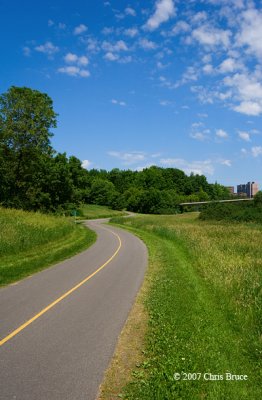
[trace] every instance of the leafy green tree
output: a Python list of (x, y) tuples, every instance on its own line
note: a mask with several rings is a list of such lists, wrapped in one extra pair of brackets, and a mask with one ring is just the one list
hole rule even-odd
[(257, 207), (262, 207), (262, 191), (258, 191), (254, 197), (254, 205)]
[(51, 157), (53, 152), (50, 142), (51, 133), (50, 129), (56, 127), (56, 114), (53, 109), (53, 104), (51, 99), (48, 95), (32, 89), (24, 87), (17, 87), (13, 86), (5, 93), (0, 96), (0, 156), (2, 165), (0, 174), (5, 176), (4, 185), (1, 194), (1, 201), (15, 206), (28, 208), (29, 204), (27, 193), (30, 188), (36, 184), (35, 179), (36, 175), (39, 170), (40, 159), (43, 155)]
[(110, 205), (115, 194), (115, 188), (112, 182), (99, 178), (96, 178), (92, 183), (90, 193), (90, 198), (92, 203), (100, 205)]

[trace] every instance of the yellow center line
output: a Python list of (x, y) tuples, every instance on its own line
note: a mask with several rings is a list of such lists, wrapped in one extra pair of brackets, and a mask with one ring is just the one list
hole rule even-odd
[(39, 313), (34, 316), (4, 338), (0, 341), (0, 346), (1, 346), (7, 342), (31, 324), (56, 305), (71, 294), (88, 281), (109, 264), (116, 256), (120, 250), (122, 243), (120, 238), (119, 235), (112, 231), (104, 227), (102, 228), (110, 232), (115, 236), (118, 238), (119, 244), (117, 249), (113, 255), (101, 266), (95, 271), (75, 286), (65, 293), (39, 312)]

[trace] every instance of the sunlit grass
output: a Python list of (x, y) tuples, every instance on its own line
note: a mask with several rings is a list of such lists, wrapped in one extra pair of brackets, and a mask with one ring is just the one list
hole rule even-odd
[[(221, 399), (255, 399), (259, 397), (261, 373), (261, 307), (262, 225), (257, 225), (199, 221), (197, 213), (176, 216), (147, 216), (130, 219), (114, 219), (114, 223), (120, 223), (141, 237), (149, 247), (150, 263), (147, 278), (152, 282), (147, 294), (146, 306), (149, 318), (144, 361), (134, 372), (133, 380), (124, 392), (127, 399)], [(215, 381), (174, 381), (173, 374), (180, 371), (219, 374), (225, 376), (226, 372), (248, 375), (248, 380), (241, 382)], [(159, 266), (153, 273), (151, 268), (153, 264)]]
[(95, 239), (95, 234), (91, 231), (79, 225), (74, 224), (74, 222), (63, 217), (52, 216), (39, 213), (34, 213), (11, 209), (0, 208), (0, 283), (1, 285), (13, 282), (27, 276), (52, 264), (83, 250), (92, 244)]
[(121, 216), (126, 215), (126, 213), (121, 211), (113, 210), (106, 206), (102, 206), (93, 204), (84, 204), (79, 208), (80, 214), (79, 219), (90, 219), (107, 218)]

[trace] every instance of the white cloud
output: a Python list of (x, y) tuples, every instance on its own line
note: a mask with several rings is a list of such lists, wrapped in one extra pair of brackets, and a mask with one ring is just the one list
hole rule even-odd
[(37, 46), (35, 48), (36, 51), (43, 53), (49, 56), (51, 56), (58, 52), (59, 50), (59, 48), (53, 44), (54, 43), (47, 41), (45, 44)]
[(237, 44), (240, 46), (247, 46), (248, 52), (253, 54), (257, 56), (258, 58), (262, 58), (262, 12), (256, 9), (252, 8), (245, 11), (241, 14), (241, 32), (237, 36)]
[(137, 28), (135, 27), (133, 28), (129, 28), (124, 30), (124, 34), (127, 36), (132, 37), (132, 38), (138, 35), (139, 32)]
[(111, 102), (113, 104), (119, 105), (122, 106), (126, 106), (126, 102), (117, 100), (116, 99), (112, 99)]
[(104, 41), (102, 44), (102, 48), (107, 52), (111, 52), (111, 53), (124, 51), (128, 51), (128, 48), (126, 44), (123, 40), (120, 40), (113, 44), (107, 41)]
[(26, 47), (23, 47), (23, 52), (24, 56), (29, 57), (31, 54), (31, 50), (28, 46), (24, 46)]
[(239, 138), (247, 142), (251, 141), (250, 136), (250, 134), (248, 132), (240, 131), (238, 133)]
[(243, 68), (243, 66), (241, 63), (237, 63), (236, 60), (230, 57), (226, 59), (219, 65), (219, 71), (220, 73), (224, 73), (233, 72), (239, 69)]
[(61, 22), (58, 24), (58, 28), (62, 30), (66, 29), (66, 24), (65, 23), (61, 23)]
[(207, 24), (204, 25), (192, 31), (192, 37), (196, 40), (201, 44), (207, 46), (214, 46), (223, 45), (224, 47), (228, 47), (230, 43), (230, 39), (231, 33), (229, 30), (224, 30), (215, 28)]
[(50, 27), (54, 25), (55, 24), (53, 20), (49, 19), (48, 22), (48, 26)]
[(253, 157), (257, 157), (261, 155), (262, 155), (262, 146), (255, 146), (254, 148), (253, 146), (251, 150)]
[(233, 107), (234, 110), (243, 114), (256, 116), (262, 113), (262, 85), (259, 79), (259, 73), (257, 77), (256, 72), (252, 75), (236, 73), (235, 75), (224, 78), (223, 82), (226, 86), (230, 86), (234, 90), (236, 99), (240, 101), (239, 105)]
[(140, 47), (144, 49), (145, 50), (152, 50), (157, 48), (157, 47), (156, 43), (145, 38), (144, 38), (139, 41), (139, 43)]
[(165, 107), (166, 106), (172, 105), (171, 104), (171, 102), (167, 100), (161, 100), (159, 103), (160, 105)]
[(181, 169), (186, 173), (188, 174), (192, 173), (201, 175), (204, 174), (213, 175), (214, 171), (214, 168), (212, 164), (211, 160), (199, 161), (195, 161), (189, 162), (183, 159), (177, 158), (169, 158), (165, 159), (161, 159), (160, 162), (163, 165), (167, 167), (175, 167)]
[(107, 35), (112, 34), (114, 32), (114, 28), (112, 27), (104, 27), (102, 31), (102, 34)]
[(77, 62), (78, 58), (78, 56), (72, 53), (67, 53), (65, 57), (64, 58), (65, 62), (70, 63)]
[(75, 27), (74, 31), (74, 35), (79, 35), (87, 31), (88, 29), (86, 25), (82, 24), (78, 25), (80, 26)]
[(105, 59), (109, 61), (115, 61), (119, 60), (119, 55), (115, 54), (114, 54), (111, 52), (107, 52), (104, 56)]
[(138, 162), (145, 161), (146, 159), (146, 154), (143, 152), (135, 152), (137, 151), (131, 152), (125, 152), (127, 153), (114, 151), (109, 151), (108, 154), (109, 155), (113, 157), (117, 158), (122, 161), (124, 165), (130, 165), (134, 164)]
[(81, 77), (85, 78), (90, 76), (90, 72), (88, 70), (82, 69), (76, 66), (65, 66), (67, 67), (62, 67), (58, 69), (58, 72), (63, 73), (70, 76), (77, 77)]
[(257, 116), (261, 114), (262, 112), (262, 105), (256, 102), (248, 101), (244, 101), (239, 104), (239, 105), (234, 107), (233, 109), (238, 112), (248, 115)]
[(216, 136), (220, 138), (228, 138), (228, 136), (227, 132), (221, 129), (217, 129), (219, 130), (216, 130)]
[(92, 38), (88, 38), (86, 42), (87, 43), (87, 47), (88, 51), (94, 53), (98, 53), (100, 49), (99, 44), (99, 43), (96, 39)]
[(222, 160), (221, 159), (220, 164), (223, 165), (230, 167), (232, 166), (232, 164), (231, 160)]
[(89, 64), (89, 61), (87, 57), (85, 56), (80, 56), (80, 57), (75, 54), (71, 53), (67, 53), (64, 59), (66, 63), (75, 63), (81, 66), (85, 66)]
[(198, 23), (204, 21), (208, 19), (208, 16), (206, 12), (204, 11), (200, 12), (198, 12), (193, 16), (191, 20), (193, 24), (194, 23)]
[(156, 29), (164, 22), (168, 21), (171, 17), (175, 16), (175, 8), (173, 0), (158, 0), (155, 5), (156, 9), (153, 15), (150, 17), (145, 25), (145, 29), (152, 31)]
[(128, 6), (125, 10), (126, 15), (134, 16), (135, 17), (136, 16), (136, 12), (133, 8), (129, 7)]
[(190, 31), (190, 26), (187, 22), (183, 21), (178, 21), (174, 27), (173, 26), (172, 33), (173, 35), (177, 35), (181, 33), (184, 33)]
[(208, 74), (212, 74), (214, 72), (214, 68), (213, 68), (212, 64), (206, 64), (206, 66), (205, 64), (203, 68), (202, 68), (204, 73)]
[(190, 135), (190, 137), (196, 140), (203, 141), (206, 139), (206, 135), (204, 133), (200, 132), (192, 132)]
[(83, 160), (81, 166), (83, 167), (81, 168), (88, 169), (91, 165), (92, 163), (88, 160)]

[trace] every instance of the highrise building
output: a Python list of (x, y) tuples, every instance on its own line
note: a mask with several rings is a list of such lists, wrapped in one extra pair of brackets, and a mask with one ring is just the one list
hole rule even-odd
[(240, 195), (245, 195), (249, 198), (253, 198), (258, 191), (259, 191), (258, 184), (254, 182), (248, 182), (247, 184), (243, 184), (237, 185), (237, 194)]

